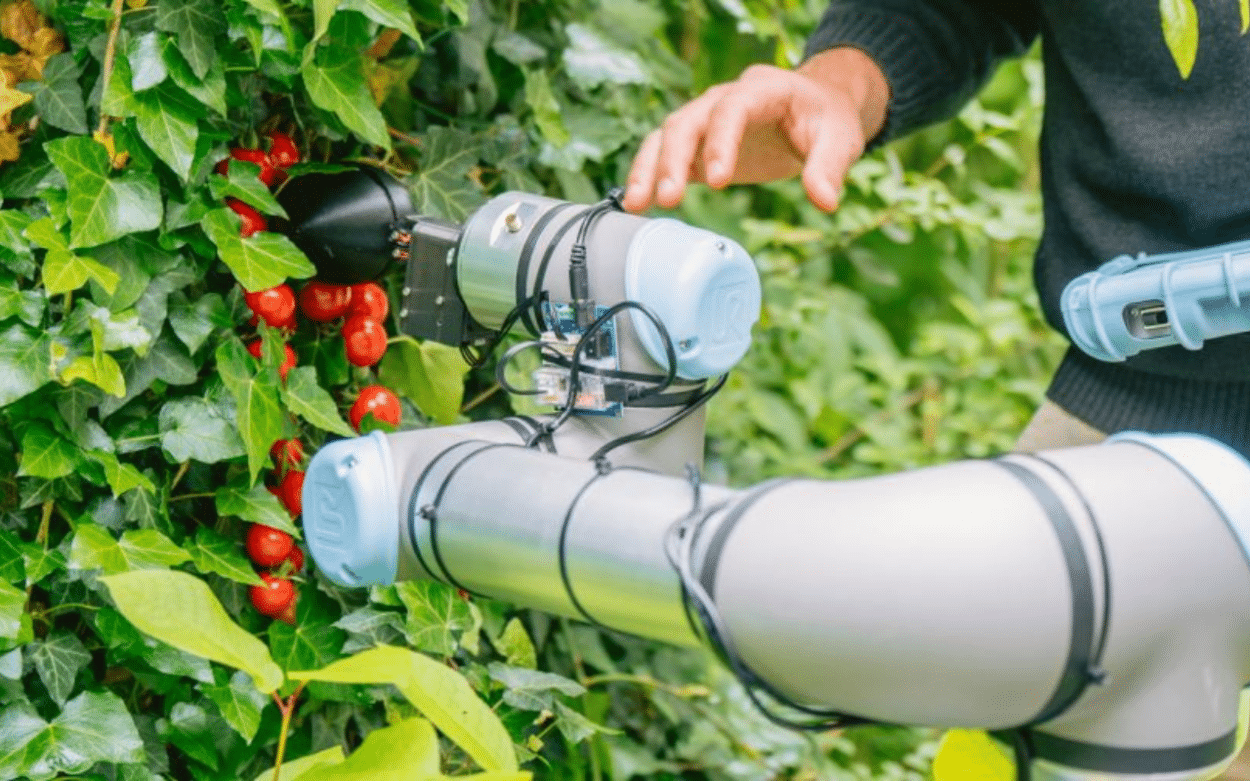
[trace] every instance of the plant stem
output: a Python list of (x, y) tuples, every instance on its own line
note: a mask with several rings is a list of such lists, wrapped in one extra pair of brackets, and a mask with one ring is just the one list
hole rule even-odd
[(466, 413), (483, 403), (503, 388), (499, 383), (494, 383), (491, 387), (480, 393), (471, 400), (463, 405), (460, 411), (462, 413)]
[(41, 522), (36, 536), (35, 541), (43, 546), (46, 551), (47, 548), (47, 540), (49, 532), (50, 521), (54, 508), (54, 502), (51, 500), (46, 500), (42, 506)]
[(291, 695), (284, 700), (280, 699), (275, 691), (273, 697), (282, 715), (282, 719), (278, 745), (275, 756), (273, 781), (280, 781), (281, 773), (280, 769), (283, 762), (290, 724), (298, 698), (304, 687), (306, 682), (301, 682)]
[(109, 116), (103, 111), (104, 96), (108, 91), (111, 80), (116, 52), (116, 44), (123, 12), (123, 0), (113, 0), (111, 11), (112, 20), (107, 41), (102, 65), (101, 78), (102, 89), (101, 96), (101, 112), (98, 133), (102, 136), (108, 131)]
[(186, 474), (190, 466), (190, 460), (181, 463), (170, 485), (170, 490), (172, 491)]

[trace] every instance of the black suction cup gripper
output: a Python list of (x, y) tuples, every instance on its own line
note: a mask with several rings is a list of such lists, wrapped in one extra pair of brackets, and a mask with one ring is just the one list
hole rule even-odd
[(306, 174), (293, 180), (282, 189), (278, 199), (290, 218), (283, 225), (284, 231), (316, 267), (318, 280), (340, 284), (355, 284), (379, 278), (392, 262), (395, 245), (391, 238), (392, 233), (408, 224), (412, 213), (411, 197), (405, 187), (392, 177), (378, 170), (363, 167), (347, 172)]

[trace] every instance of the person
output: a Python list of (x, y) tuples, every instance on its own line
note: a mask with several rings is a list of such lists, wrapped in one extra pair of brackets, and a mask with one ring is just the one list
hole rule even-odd
[[(1041, 37), (1047, 96), (1041, 144), (1044, 227), (1033, 272), (1047, 322), (1063, 331), (1059, 295), (1070, 280), (1118, 255), (1192, 249), (1250, 237), (1250, 138), (1250, 21), (1232, 0), (1037, 0), (1004, 4), (990, 0), (833, 0), (810, 39), (803, 63), (790, 70), (755, 64), (729, 83), (714, 86), (675, 112), (642, 143), (629, 174), (624, 206), (631, 211), (678, 205), (689, 182), (703, 182), (715, 188), (800, 175), (809, 199), (821, 209), (835, 210), (846, 171), (867, 149), (952, 114), (983, 84), (1003, 58), (1023, 54)], [(1178, 346), (1143, 352), (1123, 363), (1103, 363), (1069, 348), (1049, 386), (1046, 400), (1018, 441), (1022, 451), (1092, 443), (1119, 429), (1205, 433), (1250, 456), (1250, 334), (1210, 340), (1197, 352)]]

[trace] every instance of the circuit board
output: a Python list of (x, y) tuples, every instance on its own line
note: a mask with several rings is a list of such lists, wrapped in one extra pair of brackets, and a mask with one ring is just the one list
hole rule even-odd
[[(592, 358), (582, 355), (574, 406), (577, 414), (620, 417), (624, 406), (618, 401), (610, 401), (606, 398), (605, 377), (585, 370), (617, 371), (620, 367), (614, 320), (609, 320), (600, 329), (606, 349), (603, 354)], [(543, 302), (542, 309), (546, 329), (540, 337), (546, 347), (570, 360), (583, 333), (577, 326), (572, 304)], [(570, 371), (568, 367), (545, 362), (533, 374), (535, 386), (541, 392), (535, 399), (541, 403), (563, 408), (568, 398)], [(607, 311), (606, 307), (596, 307), (595, 316), (599, 317)]]

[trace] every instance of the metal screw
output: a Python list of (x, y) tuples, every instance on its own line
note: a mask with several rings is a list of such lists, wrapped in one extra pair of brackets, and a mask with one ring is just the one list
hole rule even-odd
[(402, 295), (406, 297), (411, 294), (411, 288), (408, 286), (404, 286), (402, 289)]
[(435, 298), (435, 304), (441, 306), (445, 301), (445, 296), (440, 295)]
[(507, 230), (512, 233), (518, 232), (523, 228), (523, 223), (519, 216), (514, 212), (511, 212), (504, 216), (504, 223)]
[(714, 245), (717, 250), (722, 252), (726, 252), (726, 246), (725, 242), (721, 240), (717, 240)]
[(399, 313), (401, 318), (407, 318), (408, 314), (408, 309), (406, 308), (402, 308)]
[(689, 350), (693, 344), (693, 340), (690, 339), (680, 340), (678, 347), (683, 351)]

